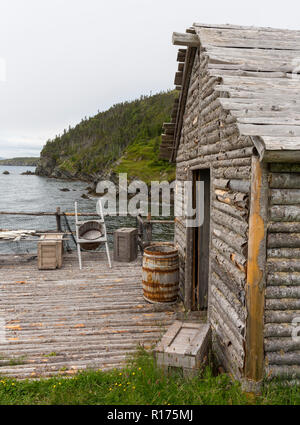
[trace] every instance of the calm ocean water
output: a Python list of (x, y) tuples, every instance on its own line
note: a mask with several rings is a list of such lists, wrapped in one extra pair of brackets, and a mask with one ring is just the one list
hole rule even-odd
[[(88, 183), (79, 181), (69, 181), (54, 179), (32, 175), (20, 175), (27, 170), (34, 171), (35, 167), (5, 166), (0, 166), (0, 211), (22, 212), (55, 212), (57, 207), (61, 207), (61, 211), (68, 212), (74, 212), (74, 202), (78, 201), (78, 210), (86, 212), (95, 212), (97, 198), (93, 197), (90, 199), (82, 199), (81, 195), (87, 192)], [(20, 216), (14, 215), (0, 215), (0, 229), (22, 230), (20, 229), (42, 230), (56, 229), (56, 224), (55, 217)], [(0, 242), (0, 253), (14, 253), (32, 252), (36, 251), (36, 242)], [(134, 217), (110, 217), (106, 217), (107, 231), (113, 231), (120, 227), (134, 227), (136, 221)], [(158, 240), (172, 240), (173, 236), (173, 226), (161, 224), (153, 226), (153, 239)], [(74, 219), (69, 217), (69, 220), (72, 230), (75, 230)], [(108, 235), (111, 247), (112, 247), (112, 235)], [(10, 174), (5, 176), (3, 173), (6, 169)], [(64, 192), (59, 189), (68, 188), (69, 191)], [(74, 249), (74, 245), (70, 242), (71, 247)]]

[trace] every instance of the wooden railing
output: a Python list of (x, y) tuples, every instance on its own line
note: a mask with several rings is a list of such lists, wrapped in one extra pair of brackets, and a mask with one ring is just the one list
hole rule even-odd
[[(150, 213), (145, 220), (140, 214), (136, 218), (136, 224), (138, 236), (137, 240), (141, 251), (152, 242), (152, 237), (153, 225), (158, 224), (174, 224), (174, 220), (168, 220), (152, 219)], [(56, 232), (62, 232), (61, 218), (64, 216), (69, 217), (75, 216), (75, 213), (71, 212), (61, 212), (61, 209), (58, 207), (55, 212), (22, 212), (4, 211), (0, 211), (0, 215), (7, 215), (40, 216), (52, 216), (56, 218)], [(78, 213), (78, 216), (89, 217), (94, 217), (98, 214), (87, 212)], [(54, 232), (54, 230), (36, 230), (36, 234), (50, 232)], [(107, 234), (113, 234), (113, 231), (108, 231)], [(69, 231), (64, 233), (70, 233)]]
[[(75, 216), (75, 213), (71, 212), (61, 212), (60, 206), (59, 208), (58, 206), (55, 212), (26, 212), (4, 211), (0, 211), (0, 215), (5, 215), (32, 216), (36, 216), (40, 217), (45, 216), (52, 216), (56, 218), (56, 231), (58, 232), (62, 232), (61, 219), (64, 216), (71, 217)], [(97, 213), (93, 213), (83, 212), (82, 213), (78, 213), (78, 216), (89, 217), (93, 217), (97, 216)], [(46, 230), (40, 231), (40, 230), (36, 233), (47, 232), (45, 231), (51, 232), (51, 230)]]
[(161, 220), (151, 219), (151, 215), (149, 214), (146, 220), (140, 215), (139, 214), (136, 218), (136, 223), (138, 234), (137, 238), (138, 244), (142, 252), (143, 252), (144, 248), (150, 245), (153, 239), (152, 236), (153, 225), (156, 224), (174, 224), (174, 220)]

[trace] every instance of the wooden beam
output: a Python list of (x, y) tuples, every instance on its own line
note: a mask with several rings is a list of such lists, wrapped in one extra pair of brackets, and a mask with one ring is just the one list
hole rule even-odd
[(245, 378), (251, 382), (258, 383), (262, 380), (264, 372), (264, 317), (266, 266), (266, 248), (268, 197), (268, 178), (267, 165), (259, 161), (258, 157), (253, 155), (252, 159), (251, 182), (251, 195), (249, 225), (248, 255), (247, 272), (246, 296), (247, 314), (245, 357)]
[(176, 154), (180, 139), (182, 125), (183, 123), (183, 117), (187, 98), (188, 94), (189, 85), (194, 61), (197, 50), (198, 49), (194, 47), (187, 49), (186, 57), (186, 61), (184, 69), (184, 73), (183, 77), (182, 88), (179, 99), (178, 98), (179, 105), (178, 116), (177, 116), (175, 132), (174, 148), (170, 162), (175, 162)]
[(185, 62), (186, 52), (185, 48), (183, 52), (182, 49), (179, 49), (177, 56), (177, 61), (181, 63), (184, 63)]
[(182, 84), (183, 76), (183, 72), (176, 72), (174, 81), (174, 85), (179, 86), (183, 85)]
[(284, 163), (299, 163), (300, 161), (300, 150), (273, 150), (275, 151), (268, 150), (270, 151), (265, 151), (263, 157), (263, 161), (268, 162), (279, 163), (277, 162)]
[(191, 27), (190, 27), (186, 29), (186, 33), (196, 34), (195, 28)]
[(201, 44), (200, 43), (198, 36), (194, 34), (186, 33), (182, 33), (174, 32), (172, 36), (172, 44), (175, 45), (185, 46), (192, 47), (197, 47)]

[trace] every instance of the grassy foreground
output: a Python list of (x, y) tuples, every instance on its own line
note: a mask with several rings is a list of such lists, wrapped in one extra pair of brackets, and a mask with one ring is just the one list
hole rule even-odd
[(18, 381), (0, 377), (0, 404), (59, 404), (68, 405), (83, 404), (120, 405), (124, 404), (157, 405), (168, 405), (183, 404), (192, 405), (205, 404), (209, 405), (220, 404), (230, 405), (241, 404), (300, 404), (300, 389), (295, 387), (291, 388), (285, 388), (278, 386), (266, 386), (260, 396), (248, 393), (243, 393), (238, 383), (234, 382), (225, 374), (213, 376), (210, 368), (206, 369), (201, 376), (188, 379), (184, 379), (178, 371), (167, 376), (163, 375), (160, 369), (156, 368), (153, 357), (144, 351), (140, 351), (135, 357), (129, 361), (125, 369), (106, 372), (99, 371), (93, 372), (82, 372), (69, 379), (60, 377), (36, 381), (29, 380), (23, 381)]

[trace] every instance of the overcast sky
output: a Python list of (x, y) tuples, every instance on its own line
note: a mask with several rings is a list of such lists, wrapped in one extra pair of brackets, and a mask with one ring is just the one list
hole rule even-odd
[(214, 23), (226, 23), (276, 27), (281, 28), (300, 29), (300, 6), (298, 0), (254, 0), (247, 2), (243, 0), (70, 0), (0, 0), (0, 157), (27, 156), (37, 156), (46, 140), (62, 132), (64, 128), (74, 125), (86, 116), (91, 116), (121, 101), (134, 99), (143, 94), (148, 94), (172, 88), (176, 63), (176, 49), (171, 43), (172, 31), (184, 32), (193, 22)]

